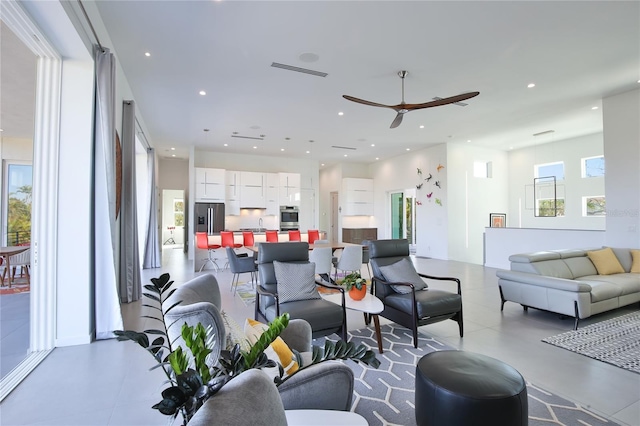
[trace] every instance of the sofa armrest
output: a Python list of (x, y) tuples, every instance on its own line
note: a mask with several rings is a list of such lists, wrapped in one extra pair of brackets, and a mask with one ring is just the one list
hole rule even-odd
[(286, 425), (287, 423), (283, 405), (277, 388), (270, 377), (261, 370), (257, 369), (251, 369), (242, 373), (224, 385), (220, 391), (208, 399), (189, 421), (188, 426), (228, 425), (232, 426), (251, 425)]
[(518, 283), (522, 283), (532, 285), (566, 291), (575, 292), (584, 292), (589, 293), (592, 289), (590, 285), (576, 280), (574, 280), (545, 276), (523, 272), (504, 270), (499, 270), (495, 273), (499, 278)]
[(340, 361), (325, 361), (299, 370), (278, 387), (283, 404), (286, 410), (297, 409), (316, 409), (350, 411), (354, 386), (353, 371)]
[(287, 327), (281, 332), (280, 337), (286, 342), (289, 347), (298, 351), (299, 352), (307, 352), (312, 350), (312, 330), (310, 325), (306, 320), (300, 319), (291, 319), (289, 322)]

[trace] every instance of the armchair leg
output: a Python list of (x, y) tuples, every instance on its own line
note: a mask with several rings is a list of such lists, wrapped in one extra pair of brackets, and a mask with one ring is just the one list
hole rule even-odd
[(413, 340), (414, 344), (414, 348), (417, 348), (418, 346), (418, 335), (417, 324), (414, 323), (413, 327), (412, 328)]

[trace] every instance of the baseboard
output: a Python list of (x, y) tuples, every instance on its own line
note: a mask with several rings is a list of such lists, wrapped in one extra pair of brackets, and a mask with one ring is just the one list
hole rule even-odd
[(92, 334), (89, 334), (85, 336), (72, 336), (55, 340), (55, 347), (75, 346), (77, 345), (90, 344), (93, 340)]

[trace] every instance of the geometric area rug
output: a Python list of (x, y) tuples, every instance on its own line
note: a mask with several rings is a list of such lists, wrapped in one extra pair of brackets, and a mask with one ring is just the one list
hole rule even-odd
[[(418, 348), (413, 347), (411, 330), (392, 324), (381, 325), (384, 354), (379, 354), (373, 326), (349, 332), (349, 340), (356, 344), (363, 343), (376, 353), (380, 366), (376, 369), (351, 361), (343, 361), (353, 370), (355, 379), (353, 404), (351, 410), (365, 417), (370, 425), (398, 425), (411, 426), (416, 425), (415, 414), (415, 367), (420, 358), (430, 352), (455, 349), (419, 332)], [(527, 381), (529, 426), (557, 425), (580, 426), (618, 425), (572, 402), (551, 393)], [(324, 344), (321, 338), (314, 341), (315, 346)], [(335, 334), (327, 339), (335, 340)]]
[(640, 373), (640, 312), (635, 312), (590, 325), (554, 336), (542, 339), (542, 341), (579, 354), (602, 361), (633, 372)]

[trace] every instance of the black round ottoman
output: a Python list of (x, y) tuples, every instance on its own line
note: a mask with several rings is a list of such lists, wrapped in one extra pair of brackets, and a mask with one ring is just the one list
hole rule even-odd
[(469, 426), (476, 425), (521, 426), (528, 424), (528, 404), (526, 384), (521, 374), (512, 367), (496, 359), (479, 354), (462, 351), (436, 351), (428, 354), (421, 358), (416, 366), (415, 401), (416, 422), (418, 426)]

